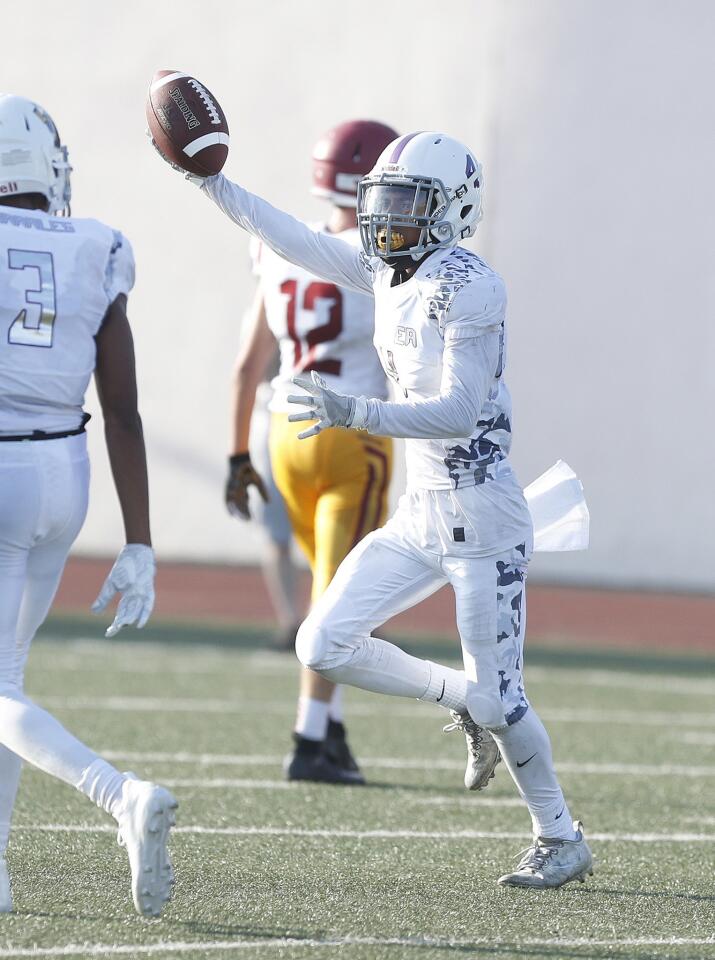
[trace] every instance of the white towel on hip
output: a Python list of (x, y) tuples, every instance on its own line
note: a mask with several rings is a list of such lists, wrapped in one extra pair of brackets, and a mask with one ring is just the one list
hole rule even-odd
[(534, 551), (571, 551), (587, 549), (589, 541), (589, 513), (580, 481), (568, 464), (561, 459), (525, 488), (524, 493), (532, 518), (534, 530)]

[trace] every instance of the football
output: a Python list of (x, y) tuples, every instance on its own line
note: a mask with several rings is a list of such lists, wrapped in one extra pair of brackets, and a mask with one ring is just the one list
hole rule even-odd
[(150, 85), (146, 106), (146, 113), (149, 131), (157, 147), (166, 158), (188, 172), (202, 176), (216, 175), (222, 168), (228, 155), (229, 137), (228, 125), (223, 111), (216, 99), (202, 83), (187, 74), (178, 71), (162, 70), (155, 74)]

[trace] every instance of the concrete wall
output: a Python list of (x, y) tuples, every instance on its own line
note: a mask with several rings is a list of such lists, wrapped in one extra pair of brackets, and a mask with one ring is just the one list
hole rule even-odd
[[(211, 560), (253, 559), (259, 546), (256, 534), (226, 517), (221, 495), (228, 438), (228, 385), (243, 312), (252, 294), (245, 237), (194, 190), (157, 161), (144, 137), (143, 105), (147, 84), (156, 68), (182, 68), (197, 75), (218, 95), (232, 122), (232, 148), (226, 174), (301, 217), (320, 217), (323, 206), (308, 195), (311, 144), (323, 129), (352, 116), (376, 117), (403, 129), (441, 128), (467, 141), (486, 165), (486, 216), (474, 244), (506, 277), (510, 294), (510, 381), (516, 407), (514, 461), (524, 484), (561, 455), (584, 481), (592, 511), (593, 543), (589, 553), (537, 558), (535, 575), (569, 581), (714, 589), (715, 514), (709, 496), (715, 462), (709, 412), (713, 409), (715, 145), (711, 120), (715, 7), (709, 0), (458, 0), (444, 7), (422, 0), (393, 5), (366, 0), (264, 0), (260, 3), (172, 2), (99, 4), (82, 0), (62, 6), (37, 0), (14, 11), (12, 30), (5, 27), (0, 87), (38, 99), (51, 111), (73, 156), (76, 214), (97, 216), (124, 230), (135, 246), (139, 278), (130, 305), (137, 343), (143, 411), (150, 457), (156, 547), (161, 555)], [(91, 433), (95, 480), (90, 515), (77, 550), (114, 553), (122, 538), (97, 417)]]

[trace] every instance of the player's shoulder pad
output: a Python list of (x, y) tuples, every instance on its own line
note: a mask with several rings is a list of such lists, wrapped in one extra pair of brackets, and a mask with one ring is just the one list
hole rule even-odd
[(477, 255), (461, 247), (455, 247), (444, 257), (439, 260), (432, 271), (427, 272), (425, 279), (430, 283), (425, 306), (430, 320), (437, 323), (441, 334), (449, 340), (474, 337), (500, 327), (504, 320), (506, 305), (506, 291), (503, 279)]
[(103, 262), (104, 283), (103, 284), (109, 305), (121, 294), (128, 295), (135, 283), (135, 260), (131, 244), (121, 232), (98, 220), (82, 218), (73, 220), (83, 233), (96, 243)]

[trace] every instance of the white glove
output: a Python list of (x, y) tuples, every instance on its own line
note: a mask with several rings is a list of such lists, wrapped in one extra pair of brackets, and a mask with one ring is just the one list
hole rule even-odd
[(114, 621), (106, 631), (105, 637), (114, 637), (124, 625), (135, 624), (140, 629), (145, 625), (153, 609), (155, 598), (154, 586), (155, 566), (154, 550), (145, 544), (127, 544), (121, 550), (91, 609), (95, 613), (101, 613), (117, 592), (121, 594)]
[(185, 179), (194, 184), (200, 186), (206, 178), (187, 171), (182, 167), (175, 163), (166, 156), (159, 147), (153, 138), (149, 129), (145, 129), (145, 134), (150, 140), (151, 144), (157, 153), (162, 159), (166, 163), (176, 171), (183, 175)]
[(336, 426), (364, 428), (367, 408), (365, 399), (337, 393), (329, 388), (323, 378), (313, 371), (310, 376), (295, 376), (292, 382), (306, 391), (307, 395), (292, 395), (287, 397), (288, 402), (299, 404), (308, 407), (310, 410), (289, 415), (288, 419), (291, 423), (306, 420), (318, 420), (319, 422), (309, 429), (299, 434), (298, 438), (303, 439), (316, 435), (325, 428)]

